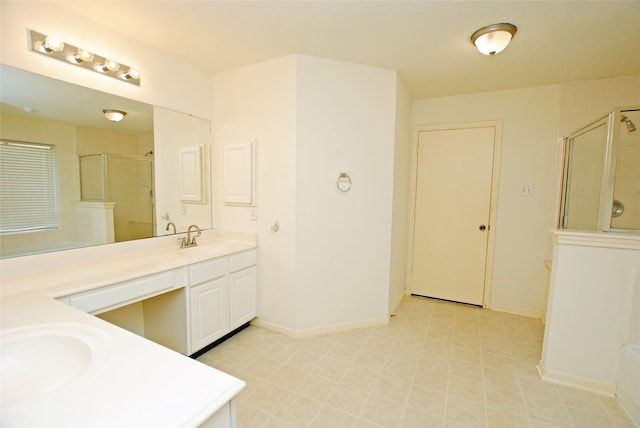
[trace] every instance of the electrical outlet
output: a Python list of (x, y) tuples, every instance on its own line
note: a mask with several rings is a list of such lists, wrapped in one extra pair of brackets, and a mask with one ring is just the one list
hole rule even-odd
[(534, 192), (534, 185), (532, 184), (522, 184), (520, 188), (520, 196), (532, 196)]
[(182, 215), (186, 215), (187, 207), (186, 209), (186, 204), (182, 204), (181, 207), (181, 213)]
[(252, 221), (256, 221), (257, 219), (257, 208), (253, 207), (251, 208), (250, 209), (250, 220)]

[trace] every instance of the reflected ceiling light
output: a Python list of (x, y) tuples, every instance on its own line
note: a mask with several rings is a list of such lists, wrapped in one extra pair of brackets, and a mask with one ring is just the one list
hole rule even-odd
[(124, 80), (135, 79), (139, 79), (140, 77), (140, 72), (136, 69), (134, 68), (130, 68), (126, 71), (121, 71), (117, 76)]
[(78, 48), (75, 54), (71, 53), (67, 56), (67, 60), (72, 63), (76, 64), (80, 64), (88, 61), (92, 61), (94, 57), (93, 53), (89, 51), (84, 49)]
[(58, 52), (64, 50), (64, 42), (56, 38), (50, 36), (46, 36), (44, 40), (39, 40), (33, 43), (33, 48), (38, 51), (42, 53), (49, 54), (53, 52)]
[(59, 39), (37, 32), (33, 30), (29, 30), (29, 38), (32, 51), (48, 56), (82, 68), (115, 78), (122, 81), (136, 85), (140, 85), (140, 72), (137, 68), (127, 65), (118, 63), (117, 61), (95, 54), (91, 51), (66, 43)]
[(482, 54), (493, 56), (505, 49), (517, 31), (517, 27), (508, 23), (497, 23), (481, 28), (473, 33), (471, 37), (471, 41)]
[(110, 109), (103, 109), (102, 111), (107, 119), (113, 122), (118, 122), (122, 120), (127, 113), (125, 111)]

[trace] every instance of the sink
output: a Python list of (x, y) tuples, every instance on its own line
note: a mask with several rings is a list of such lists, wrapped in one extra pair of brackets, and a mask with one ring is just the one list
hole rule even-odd
[(0, 335), (0, 377), (2, 381), (0, 385), (3, 407), (8, 404), (33, 399), (52, 392), (80, 379), (104, 362), (109, 352), (110, 337), (99, 329), (81, 324), (42, 324), (4, 331)]
[(231, 245), (227, 243), (210, 243), (184, 248), (180, 248), (178, 251), (180, 255), (191, 256), (195, 256), (212, 254), (214, 255), (219, 252), (227, 251), (227, 250), (231, 249)]

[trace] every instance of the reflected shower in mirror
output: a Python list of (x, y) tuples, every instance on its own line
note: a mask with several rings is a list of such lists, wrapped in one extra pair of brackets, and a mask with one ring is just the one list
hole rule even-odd
[[(0, 146), (0, 158), (3, 172), (16, 165), (15, 151), (30, 143), (52, 147), (55, 181), (53, 203), (55, 224), (25, 224), (26, 213), (35, 212), (25, 195), (30, 194), (32, 200), (43, 201), (39, 194), (7, 180), (23, 180), (16, 176), (3, 179), (0, 189), (2, 216), (0, 220), (0, 247), (2, 258), (144, 238), (170, 233), (158, 221), (155, 208), (158, 196), (155, 192), (155, 175), (164, 174), (163, 169), (172, 169), (171, 158), (175, 159), (171, 145), (160, 133), (172, 131), (167, 125), (154, 130), (154, 116), (157, 107), (1, 65), (0, 72), (0, 137), (5, 143)], [(190, 210), (176, 202), (171, 205), (170, 216), (190, 225)], [(125, 118), (119, 122), (108, 121), (103, 113), (104, 108), (125, 111)], [(209, 204), (208, 216), (199, 215), (194, 220), (204, 229), (211, 228), (211, 212)], [(158, 136), (165, 143), (159, 152), (154, 144)], [(176, 145), (189, 143), (189, 135), (184, 136)], [(171, 111), (176, 117), (194, 117)], [(166, 184), (159, 192), (171, 193)], [(209, 129), (208, 121), (197, 118)], [(22, 212), (16, 209), (19, 203), (23, 203)], [(169, 213), (164, 203), (162, 215)], [(202, 139), (192, 143), (202, 144)], [(205, 143), (210, 144), (207, 134)], [(12, 146), (12, 151), (3, 149)]]

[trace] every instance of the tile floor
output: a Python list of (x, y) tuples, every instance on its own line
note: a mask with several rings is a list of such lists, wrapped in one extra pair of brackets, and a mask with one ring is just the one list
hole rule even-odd
[(197, 359), (246, 381), (248, 386), (238, 395), (238, 428), (308, 427), (327, 428), (358, 427), (383, 428), (400, 427), (596, 427), (601, 428), (634, 426), (615, 399), (543, 382), (538, 378), (535, 366), (540, 356), (544, 325), (540, 320), (481, 309), (476, 307), (416, 297), (406, 297), (388, 325), (299, 339), (295, 339), (255, 326), (250, 327)]

